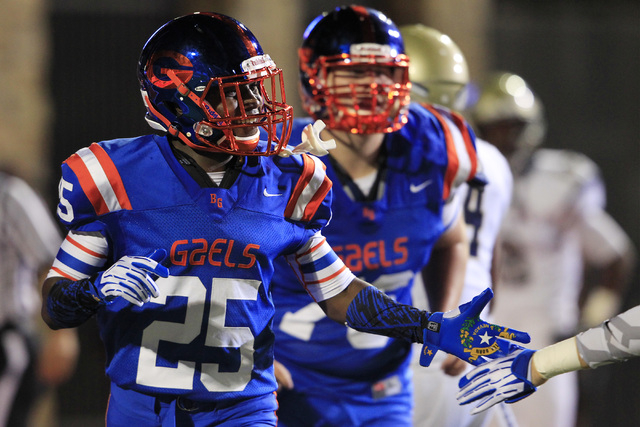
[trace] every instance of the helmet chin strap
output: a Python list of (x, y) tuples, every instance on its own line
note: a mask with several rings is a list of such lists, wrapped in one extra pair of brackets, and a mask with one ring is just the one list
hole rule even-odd
[(224, 130), (225, 137), (216, 142), (217, 145), (227, 149), (233, 149), (239, 151), (240, 153), (253, 151), (259, 142), (260, 134), (259, 130), (256, 126), (255, 131), (252, 135), (246, 136), (240, 136), (236, 135), (230, 130)]
[(234, 134), (234, 138), (236, 141), (245, 142), (249, 141), (250, 142), (255, 142), (259, 140), (259, 130), (256, 126), (255, 131), (252, 135), (246, 136), (238, 136)]

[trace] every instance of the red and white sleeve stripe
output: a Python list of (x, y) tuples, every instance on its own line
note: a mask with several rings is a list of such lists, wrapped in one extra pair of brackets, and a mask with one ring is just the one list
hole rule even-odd
[(437, 109), (429, 104), (423, 104), (427, 109), (432, 112), (441, 124), (445, 135), (447, 150), (448, 161), (443, 192), (443, 199), (448, 199), (452, 190), (475, 176), (477, 171), (478, 165), (477, 153), (470, 133), (462, 116), (454, 112)]
[(100, 145), (95, 143), (90, 146), (79, 150), (65, 162), (75, 173), (84, 192), (94, 208), (97, 216), (122, 209), (131, 209), (131, 204), (120, 175), (112, 160)]
[(326, 175), (326, 167), (323, 162), (314, 156), (303, 154), (303, 170), (285, 210), (285, 217), (298, 221), (307, 221), (311, 220), (332, 186), (332, 182)]

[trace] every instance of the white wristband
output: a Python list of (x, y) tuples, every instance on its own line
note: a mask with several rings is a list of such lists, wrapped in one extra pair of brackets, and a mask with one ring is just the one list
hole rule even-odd
[(576, 338), (573, 337), (549, 346), (535, 352), (533, 356), (533, 361), (535, 368), (543, 379), (549, 379), (560, 374), (577, 370), (582, 369), (576, 343)]

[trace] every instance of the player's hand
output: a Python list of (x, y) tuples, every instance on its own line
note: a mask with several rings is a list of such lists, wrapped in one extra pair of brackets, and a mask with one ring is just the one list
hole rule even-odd
[(460, 359), (453, 355), (449, 354), (446, 358), (441, 365), (441, 369), (446, 375), (451, 376), (457, 376), (464, 372), (468, 365), (468, 364)]
[(292, 377), (290, 373), (287, 368), (276, 360), (274, 360), (274, 372), (276, 379), (278, 387), (277, 391), (279, 391), (283, 388), (288, 389), (293, 389), (294, 385)]
[(108, 269), (98, 275), (93, 284), (93, 291), (94, 297), (107, 303), (111, 302), (117, 297), (121, 297), (133, 304), (140, 306), (149, 301), (151, 297), (159, 297), (159, 292), (155, 280), (159, 277), (169, 277), (169, 270), (159, 263), (168, 255), (164, 249), (158, 249), (147, 257), (133, 256), (123, 256)]
[(80, 349), (78, 334), (76, 328), (66, 328), (57, 330), (50, 330), (45, 333), (44, 341), (42, 347), (38, 350), (37, 367), (37, 375), (41, 382), (49, 386), (57, 386), (68, 380), (72, 375), (75, 370)]
[(500, 402), (513, 403), (528, 396), (537, 390), (528, 378), (530, 368), (531, 358), (535, 351), (526, 349), (518, 349), (506, 357), (490, 361), (475, 368), (460, 379), (459, 384), (460, 389), (456, 397), (461, 405), (477, 402), (470, 414), (476, 414), (487, 409)]
[(474, 365), (478, 365), (484, 361), (482, 358), (492, 359), (505, 356), (520, 347), (514, 344), (510, 340), (526, 343), (530, 342), (530, 338), (527, 333), (492, 324), (480, 319), (479, 315), (494, 295), (492, 290), (488, 288), (469, 302), (462, 305), (457, 309), (446, 312), (433, 312), (428, 319), (427, 326), (423, 332), (423, 346), (419, 362), (423, 366), (428, 366), (439, 349), (454, 355), (463, 360)]

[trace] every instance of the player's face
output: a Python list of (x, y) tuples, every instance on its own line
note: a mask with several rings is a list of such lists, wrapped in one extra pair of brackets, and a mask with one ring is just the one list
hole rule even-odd
[(359, 65), (354, 65), (347, 67), (339, 67), (329, 70), (327, 78), (327, 84), (332, 90), (333, 95), (339, 98), (341, 106), (349, 109), (358, 110), (360, 114), (366, 113), (375, 114), (387, 106), (388, 91), (388, 87), (396, 83), (396, 77), (397, 70), (388, 66), (365, 64)]
[(478, 133), (480, 137), (486, 140), (498, 148), (505, 157), (510, 157), (518, 148), (516, 143), (525, 126), (525, 123), (519, 120), (509, 119), (486, 124), (478, 125)]
[[(255, 82), (241, 84), (228, 86), (223, 89), (223, 95), (221, 95), (219, 88), (212, 89), (207, 96), (207, 101), (221, 117), (237, 117), (237, 120), (232, 120), (231, 124), (237, 124), (242, 123), (246, 124), (255, 123), (258, 119), (246, 117), (249, 116), (259, 114), (264, 106), (264, 100), (260, 89), (260, 84)], [(256, 131), (256, 127), (249, 126), (233, 128), (234, 135), (242, 137), (253, 135)]]

